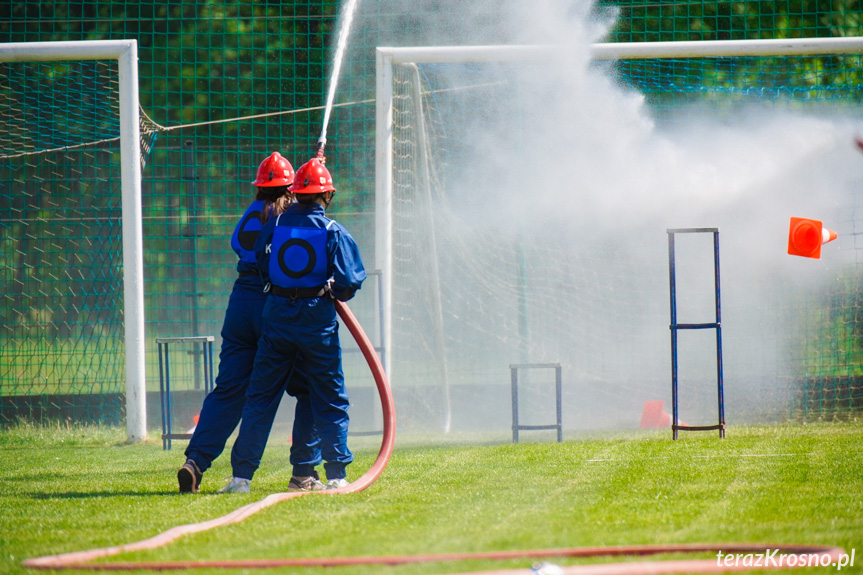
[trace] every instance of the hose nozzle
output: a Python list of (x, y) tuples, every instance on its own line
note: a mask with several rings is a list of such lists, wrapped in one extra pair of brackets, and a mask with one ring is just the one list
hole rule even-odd
[(326, 138), (322, 137), (317, 143), (317, 148), (315, 156), (321, 163), (325, 163), (326, 159), (324, 153), (326, 142)]

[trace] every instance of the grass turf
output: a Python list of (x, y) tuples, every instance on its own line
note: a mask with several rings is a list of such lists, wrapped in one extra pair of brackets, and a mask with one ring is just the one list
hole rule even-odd
[[(855, 565), (842, 573), (863, 573), (863, 423), (851, 422), (834, 424), (732, 427), (723, 441), (713, 433), (687, 433), (674, 443), (668, 431), (634, 431), (626, 434), (573, 436), (563, 443), (510, 443), (429, 445), (400, 439), (389, 465), (379, 481), (363, 493), (338, 496), (310, 496), (282, 502), (235, 525), (185, 537), (163, 549), (115, 556), (108, 561), (152, 561), (418, 554), (616, 545), (708, 542), (812, 544), (835, 545), (856, 550)], [(0, 573), (31, 573), (19, 564), (23, 558), (122, 544), (145, 539), (177, 525), (211, 519), (286, 488), (290, 473), (284, 441), (272, 439), (250, 495), (215, 495), (230, 472), (227, 452), (206, 475), (201, 495), (177, 495), (175, 470), (182, 462), (183, 441), (164, 452), (158, 442), (126, 446), (120, 429), (24, 427), (0, 432)], [(531, 559), (501, 562), (479, 561), (409, 565), (395, 567), (365, 566), (330, 568), (332, 575), (390, 572), (394, 575), (458, 572), (483, 569), (529, 567)], [(357, 461), (348, 469), (356, 478), (372, 463), (377, 447), (373, 441), (356, 449)], [(310, 569), (277, 569), (277, 573), (310, 573)]]

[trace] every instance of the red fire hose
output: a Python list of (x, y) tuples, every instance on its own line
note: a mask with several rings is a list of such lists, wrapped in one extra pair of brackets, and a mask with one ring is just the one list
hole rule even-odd
[[(95, 559), (131, 551), (151, 549), (163, 546), (184, 535), (238, 522), (259, 511), (283, 500), (309, 494), (335, 494), (361, 491), (373, 483), (386, 467), (394, 446), (395, 423), (394, 404), (389, 384), (373, 347), (348, 307), (336, 300), (337, 311), (358, 344), (372, 371), (381, 400), (384, 424), (382, 444), (377, 458), (369, 470), (358, 479), (344, 488), (317, 492), (294, 492), (273, 494), (256, 503), (242, 507), (227, 515), (205, 522), (174, 527), (150, 539), (113, 547), (27, 559), (22, 562), (23, 567), (55, 570), (66, 569), (119, 571), (134, 570), (180, 570), (198, 568), (238, 568), (253, 569), (287, 567), (316, 567), (358, 565), (395, 565), (428, 562), (530, 558), (620, 556), (643, 556), (664, 553), (719, 553), (727, 558), (732, 553), (739, 559), (732, 565), (717, 558), (659, 561), (642, 561), (528, 569), (500, 570), (470, 573), (464, 575), (631, 575), (683, 573), (714, 573), (809, 566), (841, 563), (846, 556), (841, 548), (826, 546), (767, 544), (684, 544), (581, 548), (414, 555), (408, 556), (306, 558), (250, 560), (223, 560), (106, 563), (89, 563)], [(772, 562), (755, 564), (745, 558), (779, 549), (783, 555), (773, 557)]]
[(161, 547), (183, 536), (238, 522), (268, 507), (284, 500), (309, 494), (342, 494), (362, 491), (376, 481), (386, 466), (393, 451), (395, 434), (395, 410), (390, 386), (373, 346), (347, 305), (335, 299), (336, 310), (357, 343), (373, 374), (381, 402), (383, 418), (383, 436), (378, 456), (368, 471), (355, 481), (343, 488), (314, 492), (291, 492), (271, 494), (260, 501), (242, 507), (224, 516), (203, 522), (177, 526), (146, 540), (110, 547), (27, 559), (22, 562), (24, 567), (42, 569), (105, 569), (104, 565), (85, 563), (95, 559), (132, 551), (146, 550)]

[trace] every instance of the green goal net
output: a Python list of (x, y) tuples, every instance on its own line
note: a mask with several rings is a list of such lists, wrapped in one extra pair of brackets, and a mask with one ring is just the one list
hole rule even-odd
[[(61, 420), (123, 423), (126, 391), (122, 242), (119, 85), (117, 61), (8, 62), (0, 64), (0, 239), (2, 261), (0, 323), (0, 420)], [(149, 149), (154, 132), (145, 124), (141, 129), (143, 154)]]
[[(391, 198), (392, 215), (377, 231), (392, 236), (382, 268), (393, 276), (388, 311), (393, 384), (403, 429), (505, 429), (509, 422), (510, 364), (562, 364), (565, 428), (590, 429), (637, 426), (646, 401), (665, 400), (670, 411), (669, 278), (666, 228), (720, 227), (726, 410), (737, 423), (843, 417), (861, 408), (863, 347), (858, 336), (860, 248), (856, 239), (863, 157), (855, 144), (855, 123), (863, 122), (863, 42), (856, 40), (835, 53), (685, 57), (685, 45), (677, 44), (680, 56), (640, 57), (640, 47), (626, 44), (526, 50), (516, 58), (511, 47), (382, 48), (378, 78), (390, 79), (391, 115), (378, 116), (377, 133), (391, 132), (389, 169), (379, 193)], [(681, 334), (681, 418), (692, 426), (716, 423), (716, 344), (712, 333)], [(713, 239), (678, 239), (678, 303), (683, 324), (713, 321)], [(838, 242), (825, 246), (821, 262), (787, 255), (789, 217), (809, 213), (840, 233)], [(554, 420), (555, 403), (547, 377), (534, 383), (526, 373), (519, 395), (525, 416), (536, 426)], [(760, 46), (740, 45), (746, 53)]]

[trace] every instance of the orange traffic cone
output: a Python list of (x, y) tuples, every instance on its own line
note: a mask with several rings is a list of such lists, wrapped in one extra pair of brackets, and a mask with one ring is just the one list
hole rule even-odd
[[(670, 428), (672, 424), (672, 415), (664, 410), (664, 401), (661, 400), (645, 401), (642, 416), (640, 424), (640, 428), (644, 429), (657, 428)], [(685, 422), (681, 421), (679, 425), (688, 426)]]
[(192, 434), (195, 432), (197, 425), (199, 421), (200, 416), (199, 414), (194, 416), (193, 415), (193, 419), (194, 425), (185, 432), (188, 434)]
[(672, 416), (663, 410), (664, 402), (660, 400), (654, 401), (646, 401), (644, 405), (640, 426), (641, 429), (656, 428), (667, 428), (671, 426)]
[(821, 245), (837, 239), (837, 232), (824, 228), (821, 221), (803, 218), (792, 217), (790, 221), (788, 248), (788, 254), (819, 259), (821, 255)]

